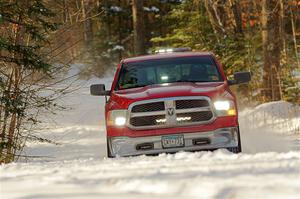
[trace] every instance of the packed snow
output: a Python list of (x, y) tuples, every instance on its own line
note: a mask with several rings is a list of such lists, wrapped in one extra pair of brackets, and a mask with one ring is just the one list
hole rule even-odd
[(116, 13), (124, 11), (123, 10), (121, 7), (117, 6), (111, 6), (110, 8), (110, 12), (111, 11)]
[(159, 8), (155, 7), (156, 6), (153, 6), (149, 7), (143, 7), (143, 10), (147, 12), (151, 12), (158, 13), (160, 11)]
[(117, 45), (113, 47), (112, 51), (124, 51), (125, 50), (124, 46), (118, 45)]
[(158, 156), (144, 156), (110, 159), (106, 158), (106, 147), (103, 108), (106, 99), (99, 97), (93, 97), (89, 95), (89, 84), (94, 83), (105, 83), (108, 89), (112, 78), (108, 77), (100, 79), (93, 78), (89, 81), (79, 81), (80, 88), (61, 102), (73, 108), (70, 110), (51, 117), (47, 114), (47, 125), (37, 131), (37, 134), (56, 141), (57, 145), (46, 143), (30, 143), (22, 154), (35, 157), (20, 160), (14, 163), (0, 166), (0, 193), (1, 199), (18, 198), (22, 199), (61, 198), (157, 198), (185, 198), (231, 199), (276, 198), (299, 198), (300, 188), (300, 120), (299, 107), (295, 107), (286, 102), (274, 102), (260, 105), (253, 109), (243, 111), (240, 115), (242, 138), (243, 154), (233, 154), (225, 150), (219, 150), (212, 152), (180, 152), (176, 154), (162, 154)]

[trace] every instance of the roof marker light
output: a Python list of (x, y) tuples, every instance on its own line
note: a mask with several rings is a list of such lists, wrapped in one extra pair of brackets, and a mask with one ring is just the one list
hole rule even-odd
[(177, 48), (163, 48), (156, 50), (155, 49), (155, 53), (160, 54), (166, 53), (181, 52), (186, 52), (191, 51), (193, 50), (189, 47), (181, 47)]

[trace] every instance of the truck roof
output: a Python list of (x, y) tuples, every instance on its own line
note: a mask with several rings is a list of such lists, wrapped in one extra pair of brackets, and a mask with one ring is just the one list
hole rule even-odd
[(134, 62), (150, 60), (161, 59), (171, 58), (182, 57), (200, 56), (208, 56), (213, 54), (210, 52), (171, 52), (173, 53), (169, 53), (157, 54), (149, 55), (134, 57), (125, 59), (121, 62), (125, 63)]

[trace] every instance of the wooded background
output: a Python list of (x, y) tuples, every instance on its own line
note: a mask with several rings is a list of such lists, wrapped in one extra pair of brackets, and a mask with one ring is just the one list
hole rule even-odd
[(59, 35), (58, 45), (64, 44), (72, 47), (68, 49), (68, 55), (63, 57), (71, 57), (87, 64), (83, 75), (96, 75), (101, 76), (107, 68), (115, 67), (120, 60), (124, 58), (153, 52), (156, 48), (171, 47), (190, 47), (194, 50), (203, 51), (212, 51), (219, 57), (228, 75), (244, 70), (253, 72), (253, 80), (249, 87), (241, 88), (241, 92), (251, 101), (267, 101), (284, 99), (293, 102), (299, 103), (299, 72), (300, 63), (299, 59), (300, 41), (300, 1), (294, 0), (190, 0), (184, 1), (180, 0), (65, 0), (61, 1), (46, 1), (48, 6), (57, 14), (56, 21), (61, 24), (57, 34)]
[[(83, 63), (85, 66), (79, 74), (81, 78), (88, 78), (94, 75), (102, 77), (107, 69), (114, 68), (121, 59), (137, 55), (149, 54), (160, 48), (181, 47), (189, 47), (197, 51), (213, 51), (222, 63), (228, 76), (238, 71), (252, 71), (253, 79), (249, 85), (243, 85), (236, 88), (241, 104), (253, 105), (263, 102), (278, 100), (284, 100), (300, 105), (300, 0), (295, 0), (0, 0), (0, 140), (0, 162), (10, 162), (16, 157), (17, 151), (21, 150), (28, 139), (52, 142), (32, 135), (30, 129), (39, 122), (37, 115), (43, 110), (51, 112), (59, 107), (54, 100), (66, 93), (66, 88), (57, 89), (48, 91), (50, 87), (64, 78), (63, 74), (67, 71), (72, 63)], [(51, 94), (45, 95), (40, 94), (46, 91)]]

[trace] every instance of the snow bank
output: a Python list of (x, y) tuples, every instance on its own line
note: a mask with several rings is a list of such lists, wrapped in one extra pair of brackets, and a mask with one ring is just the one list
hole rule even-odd
[(262, 104), (250, 110), (244, 110), (240, 115), (240, 121), (243, 126), (247, 129), (252, 129), (252, 131), (255, 131), (264, 129), (268, 131), (272, 131), (273, 133), (286, 134), (300, 134), (300, 107), (284, 101), (278, 101)]
[(291, 150), (299, 150), (300, 146), (300, 111), (299, 107), (287, 102), (281, 101), (276, 101), (278, 102), (273, 102), (262, 104), (252, 109), (245, 110), (239, 113), (239, 118), (240, 126), (243, 152), (250, 153), (268, 152), (272, 151), (281, 152), (287, 152)]

